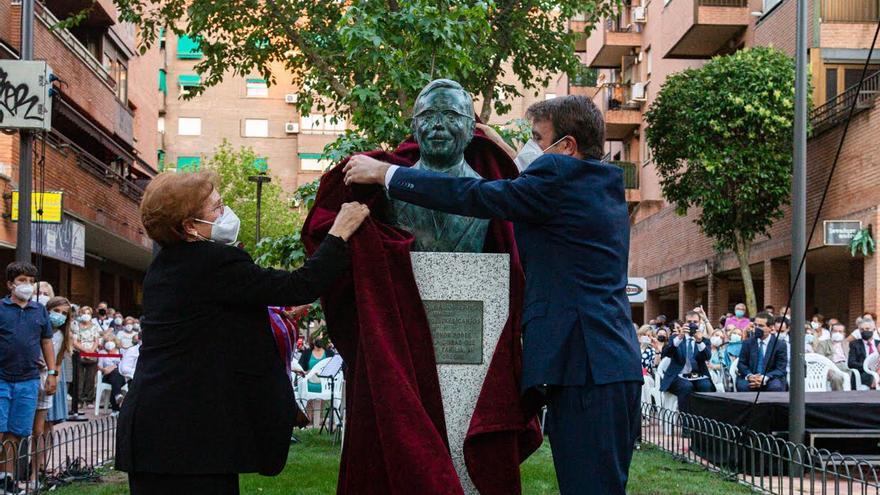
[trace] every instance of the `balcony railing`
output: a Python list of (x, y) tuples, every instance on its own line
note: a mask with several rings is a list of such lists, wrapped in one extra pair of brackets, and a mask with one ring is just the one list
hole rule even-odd
[(71, 149), (76, 155), (76, 162), (78, 166), (106, 184), (119, 183), (119, 187), (120, 193), (139, 203), (144, 192), (144, 187), (135, 181), (121, 173), (109, 164), (105, 163), (64, 136), (54, 131), (49, 134), (51, 138), (47, 139), (47, 143), (52, 145), (59, 149)]
[(605, 23), (605, 27), (606, 31), (611, 32), (625, 33), (634, 32), (636, 33), (641, 32), (642, 28), (641, 24), (630, 22), (630, 15), (628, 11), (626, 13), (611, 17), (606, 18)]
[(870, 23), (877, 22), (880, 17), (880, 0), (822, 0), (821, 9), (821, 17), (823, 22), (839, 22)]
[(88, 67), (94, 72), (99, 79), (111, 89), (115, 91), (115, 82), (110, 75), (106, 68), (92, 54), (69, 30), (54, 27), (61, 21), (46, 7), (41, 2), (35, 12), (35, 16), (56, 36)]
[(639, 172), (637, 164), (625, 161), (608, 161), (609, 164), (619, 167), (624, 171), (624, 183), (626, 189), (639, 189)]
[(871, 108), (877, 95), (880, 94), (880, 71), (878, 71), (864, 79), (860, 92), (857, 85), (849, 88), (824, 104), (813, 109), (810, 113), (810, 120), (814, 136), (844, 121), (849, 113), (850, 107), (855, 103), (855, 113)]
[(602, 103), (603, 105), (602, 111), (606, 112), (610, 110), (637, 110), (641, 108), (642, 100), (633, 100), (633, 85), (628, 83), (607, 83), (603, 85), (604, 94)]
[(748, 7), (748, 0), (698, 0), (698, 6), (717, 7)]

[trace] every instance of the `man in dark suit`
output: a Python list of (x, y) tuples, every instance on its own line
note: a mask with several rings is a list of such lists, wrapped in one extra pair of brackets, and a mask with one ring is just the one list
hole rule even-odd
[[(547, 423), (560, 490), (564, 494), (624, 494), (634, 443), (640, 428), (639, 402), (642, 379), (639, 350), (626, 294), (629, 222), (621, 169), (599, 161), (603, 153), (604, 125), (602, 115), (590, 100), (581, 96), (566, 96), (537, 103), (528, 109), (527, 116), (532, 122), (532, 140), (522, 150), (516, 162), (528, 165), (517, 179), (489, 181), (397, 167), (363, 156), (354, 156), (346, 167), (346, 183), (385, 184), (392, 198), (447, 213), (482, 218), (496, 217), (512, 221), (527, 281), (522, 322), (524, 330), (522, 391), (545, 390), (548, 407)], [(436, 140), (447, 139), (438, 122)], [(434, 115), (433, 119), (464, 117), (452, 115)], [(530, 150), (534, 160), (525, 159)]]
[(755, 316), (754, 323), (755, 329), (753, 337), (745, 341), (742, 347), (737, 367), (739, 375), (736, 382), (736, 391), (742, 392), (762, 390), (771, 391), (785, 391), (787, 387), (787, 367), (788, 361), (787, 343), (778, 339), (776, 334), (771, 332), (774, 324), (774, 317), (768, 313), (762, 312)]
[(706, 363), (711, 357), (711, 350), (703, 338), (706, 333), (706, 325), (697, 311), (689, 311), (686, 315), (686, 324), (681, 334), (675, 336), (663, 349), (662, 356), (670, 358), (670, 363), (667, 367), (660, 385), (660, 390), (669, 392), (677, 396), (679, 411), (688, 412), (689, 395), (694, 392), (710, 392), (714, 390)]
[(861, 383), (873, 389), (877, 388), (877, 384), (874, 381), (873, 376), (864, 370), (864, 362), (870, 355), (878, 352), (878, 343), (875, 339), (875, 324), (873, 320), (867, 319), (862, 319), (859, 324), (857, 338), (853, 339), (849, 344), (848, 367), (849, 368), (860, 373)]

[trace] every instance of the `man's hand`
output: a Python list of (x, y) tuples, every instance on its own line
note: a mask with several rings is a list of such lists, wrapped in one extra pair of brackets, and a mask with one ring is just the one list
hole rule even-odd
[(45, 392), (47, 396), (54, 395), (57, 389), (57, 375), (48, 375), (45, 384)]
[(390, 165), (389, 164), (364, 155), (354, 155), (348, 162), (343, 170), (345, 173), (344, 182), (346, 185), (357, 184), (369, 184), (384, 185), (385, 181), (385, 176)]
[(761, 387), (764, 378), (763, 375), (753, 374), (748, 378), (749, 382), (749, 389), (757, 389)]
[(702, 342), (703, 338), (703, 331), (699, 330), (698, 329), (695, 333), (694, 338), (695, 342), (700, 343)]

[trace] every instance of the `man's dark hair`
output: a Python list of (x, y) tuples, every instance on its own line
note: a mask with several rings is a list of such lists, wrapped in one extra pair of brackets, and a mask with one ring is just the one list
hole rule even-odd
[(768, 326), (774, 325), (775, 321), (774, 316), (767, 312), (759, 312), (755, 317), (755, 319), (760, 318), (765, 319)]
[(14, 281), (18, 276), (23, 275), (36, 278), (38, 273), (36, 268), (32, 263), (28, 262), (14, 261), (16, 262), (9, 263), (6, 268), (6, 277), (8, 282)]
[(775, 309), (773, 305), (766, 305), (764, 309), (768, 311), (774, 311)]
[(686, 312), (685, 317), (686, 318), (693, 316), (701, 317), (700, 316), (700, 314), (696, 311), (691, 310)]
[(605, 135), (604, 133), (605, 125), (602, 113), (590, 99), (581, 95), (569, 95), (538, 102), (530, 106), (526, 113), (527, 119), (534, 121), (550, 121), (555, 133), (551, 141), (554, 142), (567, 135), (572, 137), (577, 141), (578, 149), (586, 158), (601, 159), (604, 154)]

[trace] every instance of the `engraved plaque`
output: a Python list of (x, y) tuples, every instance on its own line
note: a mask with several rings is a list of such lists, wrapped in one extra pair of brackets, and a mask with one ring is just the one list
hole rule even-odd
[(425, 300), (424, 303), (434, 345), (436, 360), (438, 364), (483, 364), (483, 315), (484, 309), (482, 301)]

